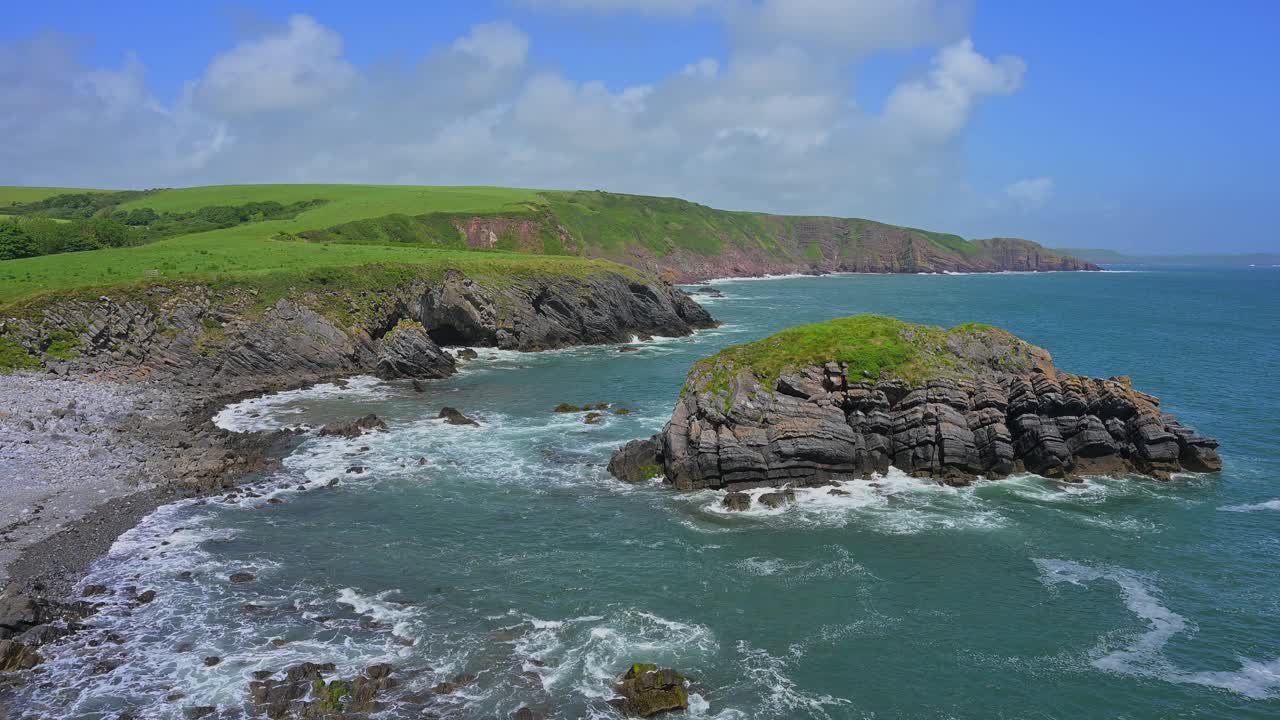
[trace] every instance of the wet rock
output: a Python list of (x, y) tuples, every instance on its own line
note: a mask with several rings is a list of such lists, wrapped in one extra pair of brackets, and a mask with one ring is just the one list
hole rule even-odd
[(101, 675), (110, 673), (122, 665), (123, 661), (119, 659), (106, 659), (98, 661), (94, 664), (91, 670), (91, 674), (96, 675)]
[(213, 706), (195, 706), (184, 709), (184, 717), (195, 720), (213, 715), (218, 709)]
[(446, 421), (446, 423), (453, 425), (465, 425), (478, 426), (479, 423), (467, 417), (455, 408), (449, 407), (443, 407), (437, 417)]
[(148, 604), (156, 598), (157, 594), (155, 590), (148, 590), (138, 595), (136, 601), (140, 604)]
[(663, 462), (661, 446), (656, 437), (649, 439), (632, 440), (614, 453), (608, 465), (608, 470), (614, 477), (629, 482), (641, 482), (661, 475), (663, 471)]
[(751, 503), (751, 497), (747, 493), (741, 492), (729, 492), (722, 500), (722, 506), (726, 509), (733, 511), (745, 511), (750, 509)]
[(44, 624), (35, 626), (31, 628), (14, 638), (15, 641), (35, 648), (49, 643), (71, 634), (79, 629), (78, 624)]
[(614, 692), (620, 697), (610, 702), (626, 715), (636, 717), (649, 717), (663, 713), (688, 709), (688, 696), (687, 681), (681, 673), (670, 669), (660, 669), (654, 664), (636, 663), (619, 679)]
[(835, 496), (850, 496), (849, 492), (845, 490), (837, 488), (833, 488), (828, 491), (828, 495)]
[(764, 493), (758, 499), (761, 505), (770, 509), (778, 509), (784, 507), (789, 504), (795, 502), (795, 496), (794, 491), (786, 491), (781, 493)]
[(603, 419), (602, 413), (596, 412), (589, 412), (585, 414), (583, 421), (586, 424), (599, 424)]
[(81, 593), (82, 597), (96, 597), (110, 594), (109, 590), (106, 586), (98, 584), (92, 584), (84, 587)]
[(335, 436), (351, 438), (358, 437), (366, 432), (383, 431), (387, 429), (385, 422), (373, 414), (369, 414), (355, 420), (344, 422), (336, 422), (327, 424), (318, 432), (322, 436)]
[(618, 348), (619, 352), (624, 353), (629, 353), (636, 352), (640, 349), (632, 345), (623, 345)]
[(510, 715), (511, 720), (541, 720), (542, 716), (536, 713), (528, 707), (521, 707)]
[(552, 410), (557, 413), (575, 413), (583, 410), (580, 406), (568, 403), (560, 403)]
[(474, 349), (468, 348), (461, 348), (457, 350), (456, 355), (459, 360), (473, 360), (478, 358), (478, 353)]
[(276, 720), (290, 716), (295, 710), (300, 711), (306, 710), (303, 701), (314, 689), (318, 691), (327, 688), (324, 679), (325, 675), (333, 673), (336, 668), (332, 663), (316, 664), (307, 662), (288, 668), (283, 679), (255, 679), (249, 683), (249, 692), (250, 704), (254, 712)]
[(245, 571), (239, 571), (229, 575), (229, 582), (236, 584), (241, 584), (254, 582), (257, 579), (255, 574)]
[(0, 672), (13, 672), (31, 669), (40, 663), (41, 659), (34, 649), (23, 643), (13, 640), (0, 640)]
[(203, 663), (205, 667), (214, 667), (218, 665), (222, 662), (222, 658), (217, 656), (208, 656), (203, 659)]
[(468, 674), (460, 674), (454, 676), (450, 681), (442, 682), (431, 688), (432, 693), (444, 695), (451, 694), (462, 688), (472, 684), (477, 680), (476, 676)]

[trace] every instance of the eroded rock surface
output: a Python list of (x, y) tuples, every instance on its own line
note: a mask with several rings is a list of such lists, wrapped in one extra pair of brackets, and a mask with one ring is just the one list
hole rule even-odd
[(1024, 471), (1067, 480), (1088, 474), (1141, 474), (1165, 480), (1179, 470), (1210, 472), (1222, 469), (1216, 441), (1197, 434), (1160, 409), (1160, 400), (1134, 389), (1128, 377), (1100, 379), (1071, 375), (1055, 368), (1047, 352), (995, 329), (934, 330), (927, 356), (913, 358), (911, 368), (937, 367), (932, 376), (912, 382), (892, 376), (874, 379), (842, 362), (828, 362), (785, 369), (775, 380), (761, 379), (751, 369), (705, 361), (694, 368), (668, 425), (650, 441), (633, 441), (617, 451), (609, 466), (614, 475), (631, 482), (658, 465), (669, 483), (680, 489), (803, 486), (884, 473), (891, 465), (916, 476), (931, 477), (952, 484), (965, 484), (978, 477), (997, 478)]

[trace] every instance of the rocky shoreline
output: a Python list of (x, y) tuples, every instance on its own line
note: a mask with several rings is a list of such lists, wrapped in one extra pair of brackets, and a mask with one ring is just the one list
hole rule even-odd
[[(974, 325), (942, 330), (869, 315), (790, 330), (703, 361), (694, 366), (669, 423), (653, 438), (633, 441), (616, 451), (609, 467), (614, 476), (633, 482), (660, 475), (677, 490), (718, 489), (731, 491), (725, 507), (744, 510), (742, 490), (763, 487), (787, 489), (869, 477), (895, 467), (909, 474), (958, 485), (1025, 472), (1074, 481), (1086, 475), (1140, 474), (1163, 480), (1178, 471), (1213, 472), (1222, 469), (1216, 441), (1200, 436), (1160, 410), (1160, 400), (1135, 390), (1127, 377), (1099, 379), (1071, 375), (1054, 367), (1049, 353), (998, 329)], [(762, 503), (782, 505), (792, 498), (786, 492), (761, 496)], [(791, 348), (821, 345), (798, 361)]]
[[(245, 397), (360, 374), (419, 380), (446, 377), (456, 370), (456, 357), (441, 346), (473, 345), (532, 351), (573, 345), (619, 343), (654, 335), (682, 335), (716, 324), (701, 306), (669, 284), (608, 271), (587, 277), (547, 275), (485, 285), (454, 271), (433, 283), (416, 281), (361, 297), (294, 295), (262, 307), (249, 287), (217, 291), (205, 286), (149, 287), (140, 295), (58, 300), (0, 322), (0, 334), (21, 346), (46, 372), (1, 375), (0, 458), (12, 472), (3, 480), (6, 499), (0, 514), (0, 715), (15, 688), (40, 661), (40, 647), (77, 631), (100, 606), (93, 598), (78, 597), (75, 589), (91, 563), (106, 552), (117, 537), (158, 507), (181, 499), (219, 493), (271, 470), (301, 440), (294, 432), (230, 433), (212, 424), (217, 409)], [(377, 707), (373, 695), (390, 685), (390, 670), (372, 669), (357, 679), (336, 681), (359, 707), (293, 705), (314, 690), (309, 681), (301, 695), (263, 685), (264, 708), (284, 692), (286, 712), (328, 717), (360, 716)], [(351, 304), (335, 311), (335, 300)]]

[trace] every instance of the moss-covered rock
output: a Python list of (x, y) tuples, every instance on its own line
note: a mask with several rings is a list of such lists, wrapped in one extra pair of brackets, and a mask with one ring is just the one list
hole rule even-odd
[(632, 717), (649, 717), (663, 713), (688, 709), (688, 690), (686, 677), (673, 669), (660, 669), (653, 663), (636, 663), (620, 678), (615, 688), (619, 697), (613, 701), (614, 705), (626, 715)]

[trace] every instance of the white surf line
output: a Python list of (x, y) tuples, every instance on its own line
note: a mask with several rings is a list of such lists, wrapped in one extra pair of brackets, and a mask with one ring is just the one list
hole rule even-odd
[(1244, 504), (1219, 507), (1219, 511), (1234, 512), (1250, 512), (1265, 511), (1269, 510), (1274, 511), (1280, 511), (1280, 499), (1275, 499), (1253, 504)]
[(1232, 671), (1210, 671), (1190, 672), (1177, 668), (1164, 653), (1164, 648), (1173, 637), (1187, 630), (1188, 624), (1185, 618), (1159, 602), (1156, 589), (1137, 574), (1122, 568), (1098, 568), (1071, 561), (1052, 559), (1032, 559), (1041, 573), (1041, 580), (1048, 588), (1063, 583), (1084, 586), (1100, 579), (1118, 584), (1125, 605), (1133, 614), (1147, 623), (1148, 629), (1139, 635), (1126, 647), (1103, 654), (1092, 661), (1093, 666), (1103, 671), (1117, 674), (1154, 678), (1177, 684), (1192, 684), (1227, 690), (1252, 699), (1272, 699), (1280, 697), (1280, 657), (1267, 661), (1239, 658), (1240, 669)]

